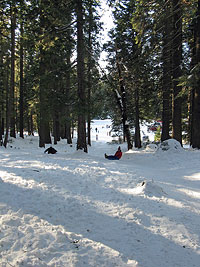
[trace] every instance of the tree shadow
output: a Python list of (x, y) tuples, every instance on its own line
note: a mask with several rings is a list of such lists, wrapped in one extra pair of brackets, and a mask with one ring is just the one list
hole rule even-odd
[[(74, 159), (74, 163), (63, 171), (64, 163), (60, 164), (60, 175), (51, 177), (39, 168), (31, 170), (27, 178), (27, 168), (22, 168), (15, 174), (20, 176), (23, 180), (34, 180), (38, 186), (31, 188), (25, 186), (21, 187), (17, 185), (9, 183), (1, 183), (1, 202), (4, 203), (14, 211), (22, 210), (24, 214), (30, 214), (46, 221), (53, 225), (62, 225), (66, 231), (80, 235), (80, 244), (82, 239), (88, 239), (104, 245), (118, 252), (125, 263), (129, 260), (136, 260), (140, 266), (157, 266), (157, 262), (162, 262), (162, 266), (175, 266), (177, 263), (180, 266), (190, 266), (192, 258), (193, 266), (198, 266), (199, 259), (199, 255), (192, 250), (188, 248), (187, 249), (171, 240), (168, 239), (158, 233), (154, 233), (146, 228), (151, 225), (151, 214), (149, 214), (148, 206), (150, 200), (139, 197), (131, 197), (112, 188), (107, 188), (102, 185), (106, 176), (99, 175), (100, 182), (92, 181), (91, 178), (84, 180), (85, 173), (80, 185), (80, 177), (74, 174), (74, 167), (79, 160), (79, 166), (87, 164), (87, 161)], [(113, 216), (112, 208), (117, 209), (120, 201), (127, 203), (133, 212), (137, 209), (137, 203), (142, 202), (142, 211), (139, 224), (133, 217), (128, 220), (119, 214)], [(102, 202), (109, 207), (106, 212), (102, 207)], [(13, 167), (8, 170), (12, 173), (17, 172)], [(39, 187), (40, 182), (45, 183), (46, 187)], [(136, 204), (133, 203), (136, 198), (138, 199)], [(80, 254), (77, 259), (81, 262)], [(79, 247), (79, 252), (81, 255), (81, 247)], [(89, 192), (95, 188), (95, 192)], [(167, 207), (171, 210), (175, 207)], [(63, 183), (66, 179), (66, 185)], [(155, 209), (158, 209), (156, 204)]]

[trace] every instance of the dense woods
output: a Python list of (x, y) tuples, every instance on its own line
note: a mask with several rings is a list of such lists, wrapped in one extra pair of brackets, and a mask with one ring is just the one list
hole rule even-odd
[[(166, 0), (138, 1), (134, 0), (106, 1), (113, 13), (114, 27), (109, 31), (110, 40), (103, 44), (101, 34), (104, 26), (100, 19), (102, 1), (92, 0), (29, 0), (0, 0), (0, 135), (1, 145), (7, 146), (9, 136), (16, 138), (17, 132), (23, 139), (25, 130), (29, 135), (33, 135), (35, 131), (39, 133), (39, 146), (45, 148), (45, 144), (56, 143), (61, 139), (66, 139), (66, 143), (71, 144), (73, 136), (73, 129), (77, 127), (77, 149), (81, 149), (87, 152), (87, 145), (91, 145), (90, 129), (92, 119), (99, 118), (111, 117), (116, 128), (123, 130), (123, 134), (129, 149), (134, 145), (141, 148), (140, 123), (144, 121), (162, 120), (161, 141), (172, 137), (181, 143), (189, 142), (192, 147), (200, 149), (200, 0)], [(103, 71), (100, 62), (100, 54), (103, 49), (107, 52), (107, 67)]]

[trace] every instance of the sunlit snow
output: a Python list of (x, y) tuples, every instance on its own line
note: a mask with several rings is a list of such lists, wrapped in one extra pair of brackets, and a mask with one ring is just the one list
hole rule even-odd
[[(68, 267), (98, 266), (111, 267), (137, 266), (144, 267), (199, 267), (200, 260), (200, 150), (183, 149), (177, 145), (175, 140), (169, 141), (169, 150), (164, 150), (159, 146), (152, 144), (140, 150), (134, 148), (127, 152), (127, 144), (120, 144), (123, 152), (122, 158), (118, 161), (110, 161), (104, 158), (104, 153), (113, 154), (119, 146), (110, 134), (110, 120), (92, 122), (92, 146), (88, 148), (89, 152), (76, 151), (76, 139), (73, 140), (73, 146), (67, 145), (66, 140), (61, 140), (56, 146), (57, 154), (44, 154), (44, 149), (38, 147), (38, 136), (25, 136), (24, 140), (18, 138), (9, 143), (7, 149), (0, 147), (0, 267), (30, 267), (41, 267), (45, 266)], [(148, 132), (144, 125), (140, 135), (149, 135), (149, 139), (153, 140), (153, 134)]]

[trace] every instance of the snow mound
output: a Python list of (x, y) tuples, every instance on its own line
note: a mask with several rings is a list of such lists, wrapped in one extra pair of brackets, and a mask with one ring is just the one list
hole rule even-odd
[(134, 193), (138, 195), (145, 195), (151, 197), (155, 196), (156, 197), (161, 197), (165, 195), (166, 195), (166, 194), (162, 188), (154, 183), (153, 179), (152, 181), (144, 181), (140, 182), (134, 190)]
[(151, 151), (152, 152), (157, 150), (158, 148), (159, 147), (155, 144), (148, 144), (146, 148), (147, 151)]
[(177, 140), (173, 139), (170, 139), (163, 141), (159, 146), (158, 150), (161, 151), (183, 151), (183, 149), (181, 145)]

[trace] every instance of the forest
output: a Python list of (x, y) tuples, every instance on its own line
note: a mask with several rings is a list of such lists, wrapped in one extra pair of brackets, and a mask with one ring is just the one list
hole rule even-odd
[[(109, 31), (109, 41), (102, 42), (102, 33), (105, 26), (101, 21), (102, 5), (103, 1), (91, 0), (0, 0), (0, 134), (1, 146), (7, 147), (9, 136), (15, 138), (18, 133), (24, 139), (24, 131), (33, 136), (36, 131), (39, 135), (39, 147), (43, 147), (47, 144), (56, 143), (65, 138), (68, 145), (72, 143), (74, 129), (77, 129), (77, 150), (81, 149), (87, 152), (87, 146), (91, 144), (91, 121), (95, 118), (111, 118), (115, 127), (123, 130), (123, 138), (130, 150), (133, 146), (141, 148), (140, 123), (144, 121), (161, 120), (162, 124), (160, 139), (162, 141), (173, 138), (182, 143), (187, 142), (194, 148), (200, 149), (200, 0), (122, 0), (118, 1), (110, 0), (105, 1), (112, 11), (114, 27)], [(100, 57), (102, 51), (107, 52), (107, 63), (106, 68), (101, 68)]]

